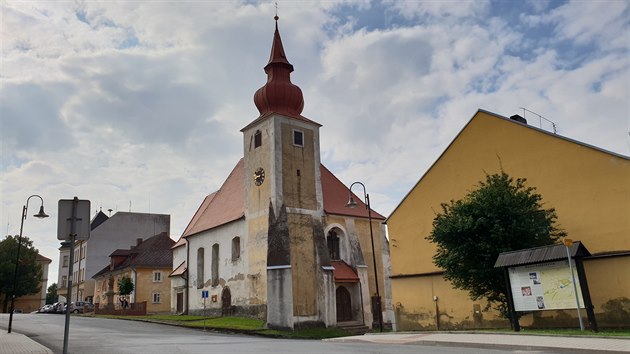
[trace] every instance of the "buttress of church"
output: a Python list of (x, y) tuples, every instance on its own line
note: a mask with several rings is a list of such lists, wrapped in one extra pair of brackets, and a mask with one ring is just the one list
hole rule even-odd
[[(172, 312), (177, 313), (247, 316), (263, 318), (270, 328), (330, 327), (351, 323), (377, 327), (379, 310), (386, 326), (392, 324), (393, 315), (391, 301), (389, 248), (382, 215), (371, 211), (378, 290), (382, 298), (380, 310), (375, 301), (376, 288), (368, 209), (362, 201), (357, 208), (345, 207), (351, 192), (320, 161), (319, 130), (321, 125), (301, 115), (304, 105), (302, 90), (291, 82), (290, 75), (294, 69), (283, 49), (277, 17), (269, 61), (264, 68), (268, 81), (254, 94), (254, 102), (261, 115), (242, 129), (244, 154), (219, 190), (207, 196), (173, 249), (174, 269), (170, 276), (172, 284)], [(354, 201), (362, 200), (353, 194)]]

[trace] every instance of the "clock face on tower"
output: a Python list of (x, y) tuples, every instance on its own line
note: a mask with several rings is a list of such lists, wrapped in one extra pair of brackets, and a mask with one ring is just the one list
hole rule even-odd
[(265, 176), (265, 172), (263, 168), (261, 167), (259, 167), (254, 173), (254, 181), (257, 186), (259, 186), (264, 182)]

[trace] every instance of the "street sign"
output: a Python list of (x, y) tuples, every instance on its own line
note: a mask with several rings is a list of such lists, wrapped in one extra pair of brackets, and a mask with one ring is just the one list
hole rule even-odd
[[(71, 239), (70, 235), (72, 230), (73, 208), (74, 199), (70, 199), (68, 200), (59, 200), (58, 205), (58, 240), (69, 240)], [(79, 202), (76, 205), (75, 231), (76, 235), (75, 240), (88, 240), (90, 236), (90, 200), (76, 200)]]
[(208, 298), (209, 292), (206, 290), (202, 290), (202, 298), (204, 299)]

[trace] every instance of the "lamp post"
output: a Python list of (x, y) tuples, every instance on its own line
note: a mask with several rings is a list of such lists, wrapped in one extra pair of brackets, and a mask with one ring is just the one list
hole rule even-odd
[(569, 269), (571, 274), (572, 280), (575, 296), (577, 309), (577, 313), (579, 321), (581, 331), (584, 331), (584, 325), (582, 319), (580, 307), (579, 295), (577, 291), (577, 287), (573, 270), (572, 264), (572, 260), (570, 254), (569, 248), (573, 245), (572, 239), (564, 238), (563, 243), (565, 246), (569, 265)]
[(364, 196), (365, 201), (368, 212), (368, 217), (370, 233), (372, 255), (373, 261), (376, 294), (375, 301), (375, 306), (377, 309), (377, 317), (378, 319), (380, 332), (384, 331), (383, 330), (383, 323), (381, 305), (381, 300), (379, 288), (378, 283), (378, 277), (377, 264), (376, 260), (374, 243), (372, 223), (370, 201), (364, 184), (360, 182), (355, 182), (350, 185), (349, 192), (349, 200), (345, 207), (354, 208), (358, 205), (354, 200), (352, 193), (352, 188), (355, 184), (359, 184), (363, 188)]
[(27, 198), (26, 204), (23, 207), (20, 230), (18, 238), (18, 243), (16, 261), (15, 269), (14, 271), (13, 288), (11, 300), (10, 312), (8, 329), (8, 333), (11, 333), (12, 327), (12, 322), (14, 310), (14, 306), (16, 295), (19, 263), (21, 246), (22, 240), (22, 236), (24, 221), (26, 219), (29, 200), (33, 197), (37, 197), (41, 200), (41, 204), (39, 212), (33, 216), (40, 218), (45, 218), (49, 216), (44, 212), (43, 201), (42, 197), (38, 195), (32, 195)]

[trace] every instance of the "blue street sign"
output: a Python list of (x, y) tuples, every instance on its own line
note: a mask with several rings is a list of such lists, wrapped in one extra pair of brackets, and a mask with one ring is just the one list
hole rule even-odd
[(202, 290), (202, 298), (208, 298), (208, 291), (206, 290)]

